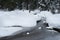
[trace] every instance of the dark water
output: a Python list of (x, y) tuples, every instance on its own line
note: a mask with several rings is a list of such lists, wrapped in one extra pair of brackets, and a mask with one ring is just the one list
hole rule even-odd
[(47, 31), (49, 30), (44, 31), (39, 29), (37, 29), (31, 32), (29, 33), (31, 34), (27, 35), (26, 32), (20, 34), (14, 35), (16, 36), (12, 36), (1, 38), (0, 39), (1, 40), (45, 40), (45, 38), (49, 37), (47, 38), (52, 37), (59, 35), (60, 35), (58, 32), (52, 31)]

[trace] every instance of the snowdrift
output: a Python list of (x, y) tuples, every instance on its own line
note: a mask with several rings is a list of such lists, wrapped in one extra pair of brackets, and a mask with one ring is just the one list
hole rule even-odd
[(0, 21), (1, 25), (0, 26), (5, 27), (3, 26), (7, 26), (18, 25), (26, 27), (29, 27), (36, 26), (36, 21), (37, 21), (34, 15), (29, 13), (29, 11), (28, 10), (24, 11), (24, 12), (19, 10), (15, 10), (15, 11), (6, 12), (2, 11), (4, 12), (0, 12), (1, 16), (0, 14)]
[(48, 23), (50, 27), (55, 27), (60, 28), (60, 14), (52, 14), (51, 12), (47, 11), (42, 11), (42, 13), (41, 11), (39, 15), (41, 18), (44, 17), (46, 18), (46, 22)]

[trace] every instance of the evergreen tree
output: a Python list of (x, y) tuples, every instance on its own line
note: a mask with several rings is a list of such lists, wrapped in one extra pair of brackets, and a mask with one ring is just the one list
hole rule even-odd
[[(0, 0), (0, 9), (7, 9), (8, 7), (8, 10), (13, 10), (17, 8), (19, 9), (23, 9), (23, 8), (27, 10), (33, 10), (39, 8), (42, 10), (52, 10), (53, 14), (56, 9), (59, 10), (60, 13), (60, 0)], [(24, 4), (24, 5), (21, 4), (25, 3)]]

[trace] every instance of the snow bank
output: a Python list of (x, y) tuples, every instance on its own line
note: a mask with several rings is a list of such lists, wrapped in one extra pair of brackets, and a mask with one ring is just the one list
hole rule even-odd
[(3, 25), (0, 25), (1, 26), (9, 26), (14, 25), (18, 25), (26, 27), (31, 27), (36, 26), (36, 21), (37, 21), (34, 15), (29, 13), (29, 11), (27, 10), (24, 11), (20, 10), (16, 10), (12, 11), (8, 12), (10, 11), (7, 12), (3, 11), (0, 12), (1, 15), (0, 16), (1, 22), (0, 23)]
[(18, 27), (0, 27), (0, 37), (3, 37), (12, 35), (14, 32), (22, 30), (24, 28)]
[(42, 17), (46, 17), (46, 21), (49, 25), (51, 27), (55, 27), (60, 28), (60, 14), (52, 14), (51, 12), (45, 11), (41, 11), (43, 12), (40, 12), (39, 16)]

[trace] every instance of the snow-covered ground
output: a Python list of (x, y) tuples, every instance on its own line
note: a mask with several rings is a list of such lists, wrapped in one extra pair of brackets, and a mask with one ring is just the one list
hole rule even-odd
[(0, 13), (1, 14), (0, 18), (1, 22), (0, 23), (2, 23), (0, 26), (4, 26), (2, 27), (7, 26), (18, 25), (26, 27), (29, 27), (36, 26), (36, 19), (34, 15), (29, 13), (29, 11), (27, 10), (23, 12), (23, 11), (16, 10), (14, 11), (8, 12), (4, 12)]
[(23, 28), (19, 27), (0, 27), (0, 37), (10, 36), (11, 35), (15, 32), (21, 30), (23, 30)]
[[(20, 30), (20, 29), (23, 30), (22, 28), (25, 27), (23, 28), (27, 28), (27, 27), (31, 29), (31, 28), (36, 26), (37, 22), (36, 24), (37, 20), (41, 20), (42, 17), (45, 17), (46, 19), (47, 24), (48, 23), (50, 27), (56, 27), (60, 28), (60, 21), (59, 23), (60, 19), (60, 14), (53, 14), (50, 12), (46, 11), (42, 11), (40, 12), (39, 10), (31, 11), (29, 14), (29, 10), (23, 10), (25, 11), (21, 10), (16, 10), (12, 11), (0, 11), (0, 34), (1, 36), (0, 37), (5, 36), (11, 35), (13, 33)], [(15, 25), (21, 26), (20, 28), (14, 27), (10, 27)], [(12, 32), (12, 30), (13, 30), (13, 31)]]
[(44, 17), (46, 18), (46, 22), (48, 23), (50, 27), (55, 27), (60, 28), (60, 14), (52, 14), (51, 12), (47, 11), (44, 11), (40, 12), (40, 14), (38, 14), (41, 18)]
[[(36, 22), (38, 19), (39, 18), (32, 13), (36, 13), (34, 12), (36, 11), (33, 12), (33, 11), (29, 13), (29, 10), (23, 10), (25, 11), (21, 10), (16, 10), (12, 11), (0, 11), (0, 37), (2, 37), (12, 35), (12, 33), (22, 30), (23, 30), (22, 28), (26, 28), (28, 27), (29, 31), (31, 28), (31, 27), (35, 27), (37, 23)], [(18, 26), (22, 26), (20, 27), (11, 27), (16, 25)], [(26, 29), (23, 29), (25, 30), (28, 31)], [(30, 29), (29, 29), (29, 28), (30, 28)]]

